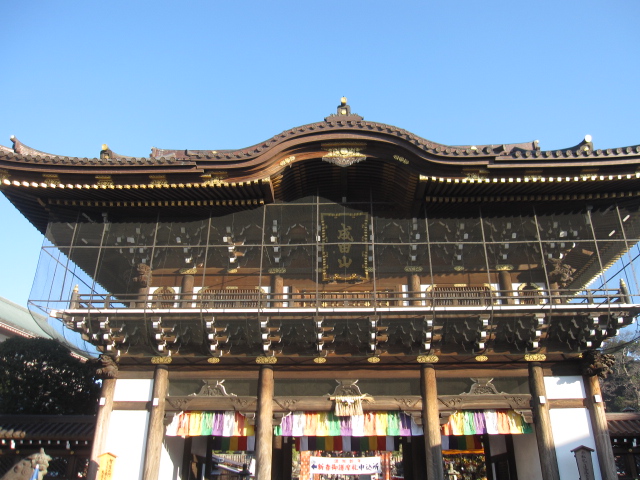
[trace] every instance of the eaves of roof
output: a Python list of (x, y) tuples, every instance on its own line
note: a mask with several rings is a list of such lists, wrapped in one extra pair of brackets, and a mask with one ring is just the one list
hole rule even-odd
[(0, 439), (26, 440), (92, 441), (95, 429), (96, 416), (83, 415), (0, 415)]
[[(53, 155), (28, 147), (12, 136), (13, 149), (3, 147), (0, 151), (0, 166), (21, 182), (48, 183), (42, 179), (26, 178), (31, 173), (83, 176), (108, 175), (126, 180), (113, 182), (119, 184), (145, 184), (138, 176), (161, 174), (184, 177), (179, 183), (189, 182), (186, 178), (191, 174), (192, 182), (197, 182), (200, 176), (218, 172), (223, 174), (218, 178), (233, 182), (261, 179), (269, 177), (278, 170), (309, 157), (309, 152), (322, 156), (330, 142), (365, 142), (367, 153), (378, 150), (398, 154), (387, 156), (402, 162), (420, 174), (428, 175), (435, 170), (440, 174), (451, 178), (466, 177), (464, 170), (475, 167), (483, 169), (492, 177), (527, 175), (526, 170), (545, 169), (545, 176), (574, 176), (595, 171), (610, 174), (632, 173), (640, 164), (640, 145), (601, 150), (595, 149), (589, 136), (573, 147), (542, 152), (537, 141), (513, 144), (452, 146), (436, 143), (394, 126), (366, 121), (354, 114), (343, 118), (333, 115), (321, 122), (304, 125), (285, 131), (259, 144), (236, 150), (174, 150), (153, 148), (149, 158), (138, 158), (118, 155), (104, 145), (99, 158), (78, 158)], [(70, 184), (99, 184), (99, 182), (76, 182)], [(290, 162), (291, 152), (298, 152)], [(507, 172), (493, 174), (493, 170)]]
[[(149, 158), (135, 158), (117, 154), (104, 145), (99, 158), (79, 158), (51, 155), (31, 148), (12, 137), (13, 149), (0, 147), (0, 189), (37, 228), (45, 232), (49, 206), (105, 209), (122, 208), (247, 208), (276, 201), (289, 201), (293, 195), (314, 194), (317, 188), (335, 195), (342, 184), (359, 192), (373, 184), (380, 185), (390, 200), (401, 198), (401, 207), (415, 208), (424, 202), (511, 202), (615, 199), (640, 196), (640, 145), (604, 150), (595, 149), (589, 136), (573, 147), (542, 152), (537, 141), (513, 144), (450, 146), (433, 142), (394, 126), (364, 120), (359, 115), (330, 115), (324, 121), (293, 128), (251, 147), (235, 150), (170, 150), (153, 148)], [(337, 166), (326, 157), (344, 154), (347, 160), (354, 150), (360, 157), (355, 162)]]
[(4, 298), (0, 297), (0, 322), (28, 334), (21, 336), (51, 338), (57, 338), (53, 329), (48, 325), (45, 317), (36, 314), (37, 320), (28, 309), (12, 302)]
[(622, 413), (606, 413), (606, 417), (609, 430), (610, 437), (640, 436), (640, 413), (632, 412), (624, 412)]

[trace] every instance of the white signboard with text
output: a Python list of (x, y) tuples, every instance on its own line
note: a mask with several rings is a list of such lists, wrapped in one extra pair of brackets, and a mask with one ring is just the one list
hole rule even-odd
[(312, 457), (310, 459), (310, 474), (334, 474), (353, 475), (381, 473), (381, 457), (354, 457), (350, 458), (332, 457)]

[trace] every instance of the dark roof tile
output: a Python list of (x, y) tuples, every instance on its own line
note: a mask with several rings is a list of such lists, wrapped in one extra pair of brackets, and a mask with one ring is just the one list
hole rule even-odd
[(95, 427), (96, 416), (66, 415), (0, 415), (0, 439), (47, 440), (70, 440), (89, 441), (93, 439)]

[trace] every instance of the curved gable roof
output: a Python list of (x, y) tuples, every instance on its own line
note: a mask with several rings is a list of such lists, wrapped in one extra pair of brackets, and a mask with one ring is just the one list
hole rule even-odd
[(32, 149), (12, 136), (13, 148), (0, 148), (0, 189), (41, 231), (45, 227), (47, 205), (79, 206), (87, 208), (213, 206), (245, 208), (278, 200), (286, 201), (305, 195), (319, 193), (331, 198), (361, 198), (375, 184), (378, 197), (410, 210), (425, 201), (455, 201), (528, 200), (535, 195), (560, 200), (582, 196), (637, 196), (640, 188), (640, 145), (596, 151), (589, 136), (571, 148), (542, 152), (537, 141), (495, 145), (448, 146), (430, 141), (398, 127), (364, 120), (361, 116), (352, 114), (345, 98), (335, 113), (319, 122), (292, 128), (256, 145), (236, 150), (177, 150), (153, 148), (149, 158), (136, 158), (117, 154), (104, 145), (99, 157), (93, 159), (57, 156)]

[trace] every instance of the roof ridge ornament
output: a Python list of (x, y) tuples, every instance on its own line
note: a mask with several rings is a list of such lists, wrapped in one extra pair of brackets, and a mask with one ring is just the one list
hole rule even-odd
[(337, 108), (336, 114), (332, 114), (325, 118), (325, 122), (332, 124), (336, 123), (341, 125), (341, 123), (346, 125), (346, 122), (361, 122), (363, 119), (363, 117), (356, 114), (351, 114), (351, 109), (347, 102), (347, 98), (343, 96), (340, 104)]

